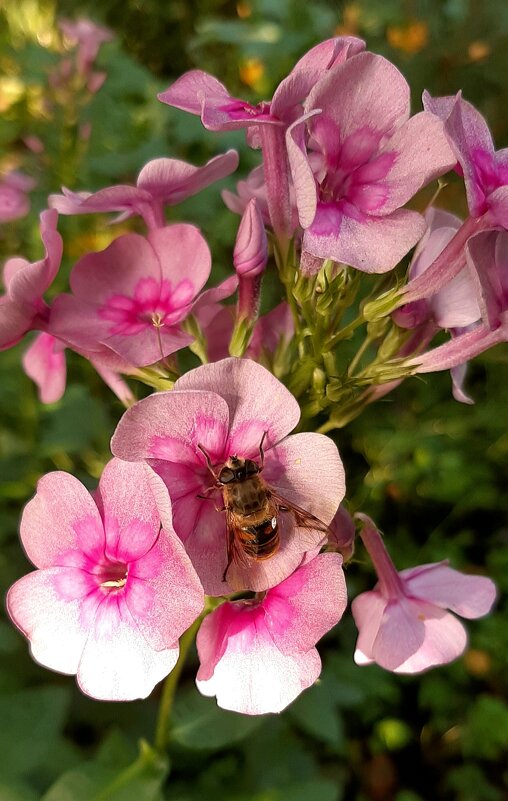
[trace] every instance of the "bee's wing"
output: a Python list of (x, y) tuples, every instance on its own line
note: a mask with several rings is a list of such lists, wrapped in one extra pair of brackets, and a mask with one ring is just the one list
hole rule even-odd
[(295, 525), (298, 527), (320, 531), (330, 535), (332, 534), (331, 528), (310, 512), (295, 504), (284, 497), (270, 487), (268, 491), (271, 499), (275, 504), (278, 511), (291, 513), (295, 521)]
[(226, 507), (225, 512), (226, 525), (228, 538), (227, 545), (228, 568), (232, 561), (244, 568), (248, 568), (250, 563), (247, 555), (242, 547), (235, 516), (230, 507)]

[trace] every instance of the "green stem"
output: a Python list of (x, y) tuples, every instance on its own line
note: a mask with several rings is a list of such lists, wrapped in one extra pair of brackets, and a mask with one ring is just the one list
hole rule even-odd
[(204, 616), (200, 615), (197, 619), (182, 636), (179, 644), (180, 650), (178, 659), (174, 668), (165, 681), (162, 694), (155, 734), (154, 743), (155, 748), (159, 753), (164, 754), (166, 750), (169, 734), (169, 720), (176, 690), (181, 673), (189, 650), (194, 640), (196, 634)]

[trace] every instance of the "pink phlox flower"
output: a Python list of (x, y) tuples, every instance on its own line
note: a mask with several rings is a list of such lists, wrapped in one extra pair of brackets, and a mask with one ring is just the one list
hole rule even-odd
[(469, 102), (463, 99), (460, 92), (455, 96), (432, 98), (428, 92), (424, 92), (423, 101), (425, 109), (434, 114), (444, 122), (444, 129), (451, 147), (457, 159), (464, 177), (469, 208), (472, 217), (478, 217), (489, 211), (493, 222), (508, 228), (508, 148), (495, 152), (491, 133), (484, 118)]
[(467, 644), (467, 635), (463, 626), (449, 610), (465, 618), (474, 619), (488, 614), (496, 597), (496, 587), (489, 578), (463, 574), (449, 567), (447, 561), (424, 565), (397, 572), (374, 524), (366, 515), (356, 515), (364, 523), (360, 534), (374, 563), (379, 580), (373, 591), (363, 593), (352, 601), (352, 611), (359, 633), (354, 657), (357, 664), (363, 665), (375, 662), (385, 669), (400, 673), (417, 673), (435, 666), (451, 662), (462, 654)]
[(43, 295), (53, 281), (59, 269), (62, 255), (62, 240), (57, 230), (57, 211), (43, 211), (40, 217), (40, 228), (45, 254), (43, 258), (33, 263), (21, 258), (15, 257), (8, 260), (4, 267), (3, 278), (7, 293), (0, 298), (0, 349), (5, 349), (17, 343), (28, 330), (46, 326), (49, 308), (43, 299)]
[[(294, 120), (301, 110), (301, 103), (314, 85), (326, 71), (364, 49), (365, 44), (362, 40), (351, 37), (336, 37), (321, 43), (313, 48), (299, 60), (291, 72), (276, 89), (271, 102), (262, 101), (256, 106), (230, 95), (226, 87), (211, 75), (199, 70), (193, 70), (186, 73), (157, 97), (164, 103), (199, 116), (205, 128), (216, 131), (244, 128), (255, 128), (259, 125), (268, 124), (277, 125), (288, 124)], [(254, 131), (254, 137), (250, 142), (256, 146), (260, 146)]]
[(205, 618), (198, 633), (197, 644), (200, 666), (196, 680), (198, 688), (203, 695), (216, 696), (219, 707), (250, 715), (280, 712), (304, 690), (316, 681), (321, 671), (321, 662), (315, 643), (340, 620), (347, 604), (347, 597), (341, 555), (324, 553), (298, 569), (289, 577), (267, 592), (263, 599), (246, 602), (225, 603)]
[(345, 507), (343, 503), (341, 503), (333, 519), (330, 524), (330, 531), (327, 542), (328, 546), (336, 549), (342, 554), (344, 561), (349, 561), (354, 554), (355, 537), (356, 533), (354, 520)]
[(88, 74), (102, 44), (111, 41), (114, 37), (113, 32), (106, 27), (98, 25), (91, 20), (86, 18), (80, 18), (75, 21), (64, 19), (58, 20), (58, 25), (65, 37), (78, 47), (77, 60), (78, 70), (83, 74)]
[(499, 343), (508, 341), (508, 232), (496, 229), (482, 231), (469, 238), (465, 247), (465, 255), (469, 273), (469, 279), (474, 289), (480, 321), (472, 326), (465, 328), (453, 340), (410, 360), (407, 365), (415, 367), (415, 372), (423, 373), (455, 368), (491, 347)]
[(86, 255), (75, 266), (69, 279), (73, 295), (60, 295), (53, 303), (51, 315), (51, 332), (77, 349), (91, 352), (103, 350), (105, 345), (133, 367), (149, 365), (193, 342), (193, 337), (184, 332), (180, 325), (190, 312), (198, 294), (208, 278), (211, 266), (210, 251), (201, 233), (194, 226), (181, 223), (151, 231), (146, 238), (136, 234), (127, 234), (119, 237), (104, 251)]
[(208, 595), (222, 595), (237, 589), (263, 591), (281, 582), (301, 563), (305, 553), (320, 544), (327, 535), (323, 530), (298, 526), (290, 511), (281, 511), (277, 516), (279, 548), (271, 557), (262, 560), (246, 557), (232, 560), (224, 577), (228, 562), (228, 532), (221, 491), (207, 466), (204, 450), (208, 455), (216, 476), (231, 455), (261, 463), (260, 445), (263, 439), (264, 461), (262, 480), (274, 493), (315, 516), (326, 525), (331, 521), (345, 492), (344, 470), (334, 442), (322, 434), (304, 433), (287, 436), (299, 420), (300, 410), (296, 399), (272, 374), (250, 359), (227, 358), (192, 370), (178, 380), (172, 391), (153, 395), (137, 403), (123, 415), (112, 440), (113, 453), (123, 459), (148, 461), (164, 479), (172, 497), (175, 529), (183, 541)]
[(17, 171), (13, 171), (1, 177), (0, 184), (0, 223), (7, 222), (21, 218), (27, 215), (30, 209), (30, 202), (27, 194), (35, 187), (35, 180)]
[(118, 185), (107, 188), (94, 193), (82, 192), (72, 192), (64, 187), (61, 195), (49, 195), (49, 206), (55, 208), (62, 214), (78, 214), (108, 212), (121, 212), (116, 221), (123, 220), (137, 214), (143, 217), (149, 228), (165, 226), (163, 209), (165, 205), (174, 205), (197, 193), (206, 187), (232, 173), (238, 167), (238, 153), (234, 150), (230, 150), (213, 158), (200, 168), (180, 160), (167, 158), (160, 158), (148, 162), (138, 175), (136, 186)]
[(164, 485), (147, 465), (128, 463), (113, 459), (103, 471), (96, 500), (75, 477), (61, 472), (51, 473), (40, 479), (36, 495), (25, 508), (21, 524), (21, 538), (28, 557), (38, 569), (17, 581), (7, 595), (7, 606), (11, 618), (30, 641), (32, 655), (37, 662), (57, 672), (77, 675), (78, 684), (85, 694), (104, 700), (129, 700), (146, 697), (157, 683), (171, 671), (179, 656), (178, 638), (202, 612), (204, 600), (202, 588), (187, 556), (172, 527), (170, 502)]
[(419, 189), (452, 167), (456, 160), (447, 142), (441, 121), (428, 112), (422, 112), (409, 119), (410, 103), (408, 84), (396, 67), (382, 57), (367, 53), (359, 53), (328, 71), (310, 92), (304, 104), (304, 115), (289, 127), (286, 138), (301, 225), (305, 230), (302, 249), (319, 258), (330, 258), (367, 272), (381, 273), (392, 269), (425, 232), (425, 221), (419, 213), (401, 208)]

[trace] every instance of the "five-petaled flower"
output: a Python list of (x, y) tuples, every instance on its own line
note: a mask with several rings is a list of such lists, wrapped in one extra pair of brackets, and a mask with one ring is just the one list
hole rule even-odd
[(210, 491), (216, 483), (208, 467), (204, 453), (208, 454), (215, 471), (219, 470), (232, 455), (260, 461), (260, 442), (264, 439), (264, 465), (261, 479), (278, 495), (315, 516), (326, 526), (332, 519), (345, 493), (344, 471), (338, 451), (332, 440), (321, 434), (303, 433), (287, 436), (301, 417), (298, 402), (284, 386), (263, 367), (250, 360), (230, 358), (191, 370), (177, 381), (172, 391), (153, 395), (137, 403), (124, 414), (112, 439), (112, 452), (126, 460), (147, 460), (164, 479), (172, 499), (175, 529), (183, 541), (208, 595), (222, 595), (239, 588), (262, 591), (274, 586), (286, 578), (299, 566), (306, 552), (315, 548), (326, 536), (322, 528), (298, 528), (290, 511), (281, 511), (278, 517), (280, 548), (268, 560), (251, 560), (246, 566), (233, 560), (224, 578), (228, 560), (228, 534), (220, 495)]
[(166, 489), (158, 476), (145, 464), (134, 464), (114, 459), (104, 469), (96, 495), (92, 496), (77, 478), (62, 472), (49, 473), (40, 480), (36, 496), (26, 505), (21, 524), (21, 539), (28, 556), (38, 569), (18, 580), (10, 589), (7, 599), (8, 611), (14, 622), (30, 641), (32, 656), (42, 665), (66, 674), (77, 674), (78, 685), (87, 694), (99, 699), (126, 700), (146, 697), (157, 683), (174, 668), (179, 654), (178, 638), (201, 613), (204, 603), (203, 590), (180, 541), (172, 529), (170, 501)]

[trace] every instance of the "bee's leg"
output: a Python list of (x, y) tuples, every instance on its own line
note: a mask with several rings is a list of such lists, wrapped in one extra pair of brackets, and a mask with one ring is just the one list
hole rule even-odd
[(214, 478), (217, 483), (218, 477), (214, 470), (210, 457), (208, 453), (202, 445), (198, 443), (197, 447), (203, 454), (205, 458), (206, 464), (209, 471)]
[(200, 499), (209, 500), (213, 500), (213, 499), (209, 497), (209, 494), (217, 490), (217, 487), (212, 485), (203, 490), (201, 494), (197, 494), (196, 497)]
[(227, 581), (226, 577), (232, 561), (233, 559), (234, 536), (234, 532), (230, 530), (228, 533), (227, 554), (228, 559), (226, 567), (223, 573), (222, 579), (223, 583)]
[(268, 432), (264, 431), (259, 447), (260, 459), (259, 471), (261, 472), (263, 468), (264, 464), (264, 455), (263, 444)]

